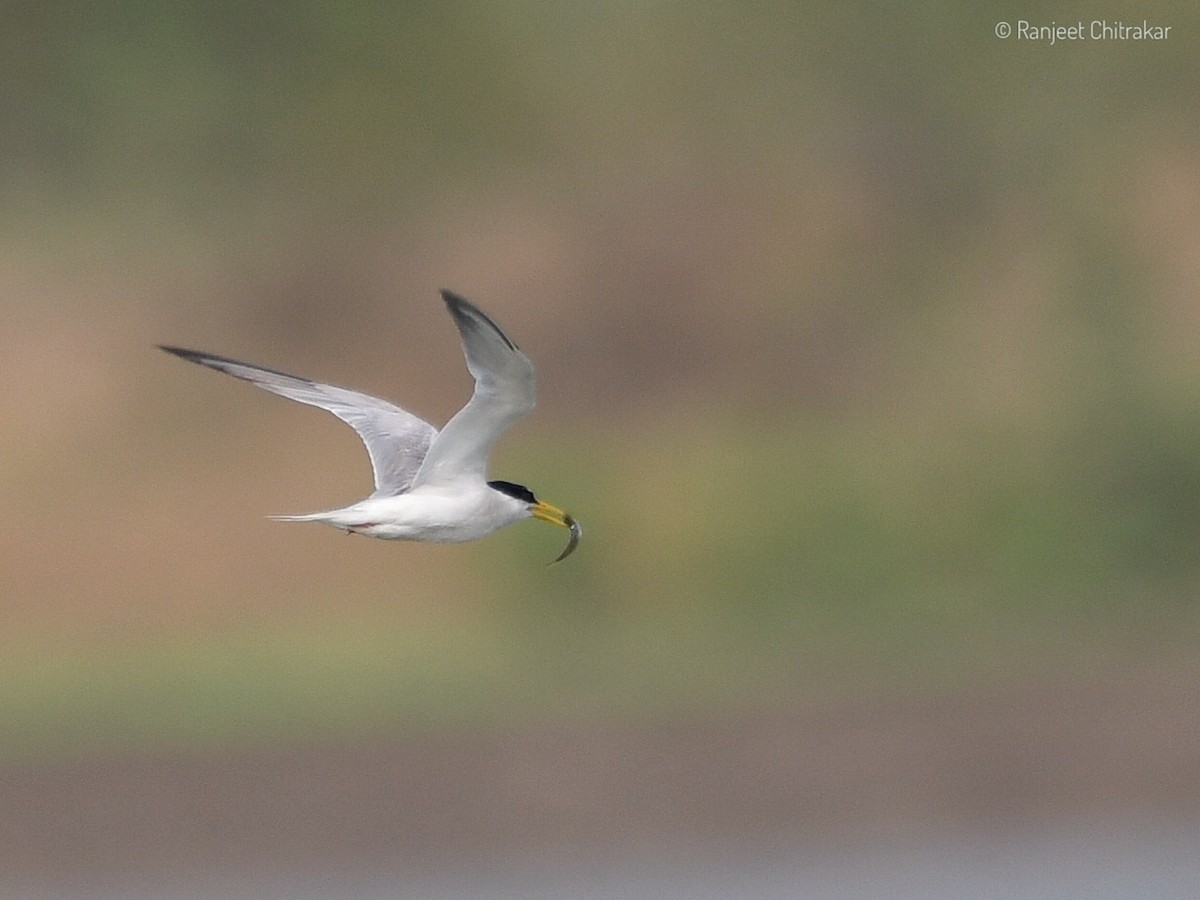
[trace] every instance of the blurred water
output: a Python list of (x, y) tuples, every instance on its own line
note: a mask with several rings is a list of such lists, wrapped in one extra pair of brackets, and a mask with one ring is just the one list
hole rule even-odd
[(116, 884), (62, 885), (3, 890), (3, 896), (15, 898), (163, 898), (167, 900), (250, 897), (272, 900), (422, 898), (485, 900), (660, 898), (664, 900), (821, 898), (825, 900), (886, 897), (892, 900), (1067, 900), (1194, 899), (1200, 891), (1200, 821), (1021, 829), (1014, 832), (949, 836), (917, 842), (882, 841), (867, 845), (766, 851), (755, 847), (725, 847), (653, 857), (636, 854), (589, 860), (579, 858), (512, 861), (403, 875), (361, 871), (284, 876), (237, 876)]

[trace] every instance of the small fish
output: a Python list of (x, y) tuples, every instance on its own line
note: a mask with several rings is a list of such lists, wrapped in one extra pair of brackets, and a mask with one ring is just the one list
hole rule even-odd
[(563, 518), (564, 522), (570, 530), (570, 535), (568, 543), (563, 552), (554, 560), (547, 565), (552, 565), (562, 561), (574, 551), (579, 544), (582, 534), (582, 528), (580, 524), (569, 515), (564, 514)]

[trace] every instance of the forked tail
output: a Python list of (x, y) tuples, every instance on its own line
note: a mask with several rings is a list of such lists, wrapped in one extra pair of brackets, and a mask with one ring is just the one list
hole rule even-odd
[(330, 511), (296, 515), (269, 515), (267, 518), (274, 521), (295, 522), (315, 521), (322, 522), (331, 522), (333, 514)]

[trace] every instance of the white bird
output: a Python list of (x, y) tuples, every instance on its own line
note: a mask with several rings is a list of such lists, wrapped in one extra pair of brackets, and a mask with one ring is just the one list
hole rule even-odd
[(441, 293), (461, 336), (467, 366), (476, 383), (471, 399), (440, 431), (424, 420), (384, 400), (357, 392), (214, 355), (162, 344), (161, 350), (244, 380), (279, 395), (328, 411), (352, 427), (363, 441), (374, 469), (375, 491), (367, 498), (342, 508), (294, 516), (271, 516), (280, 521), (319, 521), (346, 531), (383, 539), (440, 542), (461, 542), (482, 538), (503, 527), (531, 517), (570, 529), (569, 544), (554, 562), (559, 562), (575, 550), (582, 533), (580, 525), (564, 511), (538, 500), (527, 487), (505, 481), (487, 480), (488, 458), (500, 434), (535, 407), (535, 374), (532, 362), (490, 318), (469, 301), (445, 289)]

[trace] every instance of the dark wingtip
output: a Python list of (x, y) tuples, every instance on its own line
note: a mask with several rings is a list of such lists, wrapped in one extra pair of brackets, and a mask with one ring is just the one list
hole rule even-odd
[(468, 299), (448, 289), (441, 289), (440, 293), (450, 312), (458, 322), (465, 324), (475, 322), (474, 327), (478, 327), (476, 323), (480, 320), (493, 329), (511, 350), (518, 350), (517, 346), (491, 318)]
[(254, 382), (254, 378), (248, 372), (260, 372), (310, 384), (314, 383), (309, 379), (294, 375), (275, 369), (248, 363), (224, 356), (170, 345), (158, 344), (159, 349), (186, 360), (243, 380)]
[(446, 289), (441, 289), (440, 293), (444, 302), (449, 310), (456, 318), (471, 312), (478, 313), (480, 312), (474, 304), (461, 295), (453, 291)]
[(239, 365), (246, 365), (235, 360), (209, 353), (171, 345), (159, 344), (159, 349), (188, 361), (211, 368), (220, 369), (220, 363), (229, 363)]
[(471, 312), (478, 312), (477, 308), (470, 301), (458, 294), (447, 289), (441, 289), (440, 294), (448, 310), (456, 320), (469, 321)]
[(157, 347), (163, 351), (190, 361), (198, 361), (199, 358), (205, 355), (197, 351), (192, 350), (172, 345), (158, 344)]

